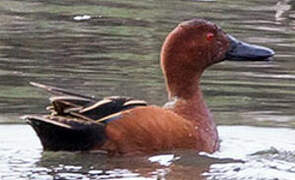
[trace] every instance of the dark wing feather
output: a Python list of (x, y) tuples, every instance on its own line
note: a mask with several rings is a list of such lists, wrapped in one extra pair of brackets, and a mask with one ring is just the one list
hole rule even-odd
[(48, 108), (54, 113), (61, 115), (65, 115), (72, 111), (76, 111), (81, 109), (88, 104), (95, 102), (94, 100), (88, 99), (83, 98), (75, 96), (54, 96), (50, 98), (50, 102), (52, 103), (52, 106)]
[(101, 119), (116, 113), (139, 106), (146, 106), (147, 104), (146, 102), (141, 100), (137, 100), (133, 98), (127, 97), (113, 96), (107, 97), (100, 99), (98, 99), (93, 96), (86, 96), (73, 92), (67, 90), (33, 82), (31, 82), (32, 85), (46, 90), (52, 94), (57, 95), (50, 98), (52, 105), (47, 108), (52, 112), (52, 115), (63, 116), (70, 118), (77, 118), (89, 121), (90, 120), (97, 121), (101, 121)]
[(146, 102), (127, 97), (115, 97), (115, 96), (98, 99), (92, 96), (87, 96), (83, 95), (63, 89), (32, 82), (31, 85), (44, 89), (56, 96), (50, 98), (52, 105), (47, 108), (52, 113), (49, 115), (29, 115), (22, 117), (31, 125), (38, 135), (45, 150), (67, 150), (71, 151), (96, 149), (104, 143), (106, 138), (105, 129), (106, 123), (121, 117), (121, 111), (139, 106), (147, 106)]
[(145, 101), (135, 100), (131, 98), (127, 97), (106, 97), (106, 98), (91, 105), (84, 107), (83, 109), (79, 110), (79, 114), (86, 116), (94, 120), (100, 120), (100, 119), (110, 115), (113, 114), (138, 106), (146, 106), (147, 104)]

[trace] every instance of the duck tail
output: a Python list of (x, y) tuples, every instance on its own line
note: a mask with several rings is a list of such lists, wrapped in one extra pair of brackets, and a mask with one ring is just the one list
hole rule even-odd
[(105, 126), (104, 124), (91, 121), (86, 121), (74, 119), (69, 120), (63, 117), (46, 115), (48, 116), (30, 115), (26, 115), (21, 118), (24, 119), (31, 125), (38, 135), (43, 146), (44, 150), (55, 151), (62, 151), (60, 150), (69, 151), (82, 151), (93, 150), (97, 149), (104, 144), (106, 139), (105, 130)]

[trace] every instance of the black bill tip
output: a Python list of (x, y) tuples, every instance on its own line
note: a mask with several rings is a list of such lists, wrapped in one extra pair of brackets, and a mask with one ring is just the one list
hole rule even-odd
[(255, 45), (250, 44), (240, 41), (233, 37), (229, 35), (227, 35), (230, 42), (230, 47), (226, 54), (226, 55), (225, 59), (229, 60), (244, 61), (242, 60), (255, 61), (265, 61), (270, 60), (273, 55), (274, 57), (275, 52), (271, 49), (266, 47)]

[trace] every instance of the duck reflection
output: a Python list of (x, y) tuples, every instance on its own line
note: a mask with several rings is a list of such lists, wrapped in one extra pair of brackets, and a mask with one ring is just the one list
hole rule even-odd
[(185, 179), (206, 179), (203, 173), (207, 172), (212, 164), (221, 163), (234, 162), (230, 159), (216, 159), (198, 155), (193, 151), (178, 152), (166, 152), (150, 156), (124, 157), (109, 157), (106, 155), (97, 153), (67, 152), (43, 152), (42, 157), (39, 162), (37, 162), (37, 169), (41, 169), (40, 174), (45, 174), (54, 178), (63, 178), (67, 179), (72, 178), (107, 179), (112, 178), (133, 179), (165, 179), (167, 178), (172, 180)]

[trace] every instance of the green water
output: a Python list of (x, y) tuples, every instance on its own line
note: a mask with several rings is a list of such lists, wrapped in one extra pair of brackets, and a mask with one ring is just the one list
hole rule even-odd
[[(90, 168), (104, 171), (98, 175), (117, 174), (119, 178), (131, 173), (129, 177), (180, 179), (191, 179), (188, 177), (198, 177), (215, 179), (230, 179), (229, 176), (222, 177), (212, 173), (207, 176), (201, 175), (205, 172), (215, 172), (214, 166), (220, 160), (196, 157), (189, 153), (180, 154), (185, 165), (181, 163), (174, 168), (170, 165), (158, 167), (143, 166), (138, 173), (135, 166), (130, 167), (130, 163), (139, 166), (142, 157), (130, 162), (130, 159), (111, 159), (96, 157), (108, 162), (94, 166), (97, 160), (91, 161), (93, 155), (84, 155), (79, 154), (76, 161), (81, 168), (70, 170), (63, 167), (73, 165), (70, 159), (75, 158), (76, 154), (65, 155), (65, 161), (59, 161), (64, 155), (56, 154), (44, 155), (36, 136), (28, 126), (14, 124), (25, 124), (18, 117), (23, 114), (44, 113), (48, 100), (48, 94), (29, 86), (28, 82), (36, 81), (74, 90), (97, 97), (115, 95), (130, 96), (145, 100), (152, 104), (162, 105), (168, 100), (159, 63), (160, 48), (165, 37), (179, 22), (197, 17), (213, 21), (229, 33), (242, 40), (272, 48), (277, 52), (272, 62), (225, 62), (212, 66), (203, 76), (202, 85), (207, 102), (221, 131), (225, 149), (220, 152), (227, 154), (232, 147), (225, 144), (231, 137), (226, 133), (232, 129), (240, 143), (235, 142), (234, 147), (250, 143), (255, 147), (268, 141), (248, 141), (247, 137), (253, 132), (241, 134), (235, 125), (261, 127), (252, 131), (257, 133), (272, 132), (281, 134), (283, 140), (291, 135), (274, 128), (283, 127), (291, 130), (290, 134), (294, 134), (295, 122), (295, 59), (295, 39), (294, 16), (295, 0), (249, 0), (245, 1), (229, 0), (204, 1), (192, 0), (145, 0), (141, 1), (127, 0), (104, 1), (96, 0), (61, 0), (57, 1), (33, 0), (1, 0), (0, 7), (0, 118), (2, 134), (0, 138), (0, 153), (5, 155), (0, 161), (0, 167), (8, 167), (0, 172), (0, 177), (4, 179), (36, 179), (43, 173), (42, 179), (51, 179), (59, 177), (60, 173), (73, 173), (83, 179), (91, 178)], [(276, 165), (278, 175), (269, 177), (285, 177), (285, 172), (294, 173), (294, 161), (290, 162), (286, 159), (294, 159), (294, 141), (291, 140), (282, 145), (289, 148), (277, 151), (271, 162), (289, 152), (281, 162), (291, 169), (287, 170)], [(264, 159), (265, 155), (248, 158), (244, 168), (234, 164), (231, 169), (223, 160), (219, 169), (228, 172), (238, 167), (249, 172), (257, 167), (254, 162)], [(269, 153), (269, 146), (262, 148), (253, 148), (251, 153), (263, 150)], [(14, 161), (13, 154), (19, 152), (18, 159), (28, 160), (23, 162)], [(192, 164), (184, 157), (191, 157), (194, 161), (206, 163)], [(266, 166), (267, 162), (260, 171), (272, 171), (272, 167)], [(28, 147), (14, 146), (14, 142), (28, 144)], [(16, 164), (25, 167), (18, 169), (11, 168)], [(84, 15), (90, 16), (84, 20), (76, 20)], [(273, 148), (281, 148), (274, 141)], [(18, 141), (19, 137), (25, 135), (24, 140)], [(70, 175), (65, 174), (65, 179), (71, 179)], [(22, 135), (13, 132), (24, 131)], [(125, 162), (116, 166), (117, 161)], [(236, 159), (233, 152), (231, 158)], [(256, 173), (251, 177), (259, 177)], [(60, 166), (61, 170), (54, 170)], [(217, 157), (223, 159), (223, 155)], [(97, 175), (92, 179), (98, 179)], [(114, 170), (110, 173), (105, 172)]]

